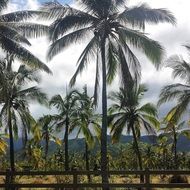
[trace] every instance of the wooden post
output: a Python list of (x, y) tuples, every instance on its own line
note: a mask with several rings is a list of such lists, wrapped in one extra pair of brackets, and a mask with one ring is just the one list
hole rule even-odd
[(75, 173), (73, 173), (73, 190), (77, 190), (78, 180), (78, 175)]
[(146, 190), (151, 190), (150, 187), (150, 172), (148, 168), (146, 168), (145, 171), (145, 178)]
[(6, 185), (5, 190), (9, 190), (10, 188), (11, 182), (11, 178), (12, 174), (11, 176), (11, 170), (9, 169), (6, 170), (5, 183), (5, 187)]

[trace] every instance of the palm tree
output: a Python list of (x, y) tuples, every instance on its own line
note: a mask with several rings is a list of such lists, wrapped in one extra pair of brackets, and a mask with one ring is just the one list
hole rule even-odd
[(42, 129), (41, 134), (42, 132), (41, 137), (40, 141), (41, 140), (45, 139), (45, 160), (47, 159), (49, 148), (49, 141), (53, 141), (60, 145), (61, 145), (61, 144), (60, 140), (56, 137), (55, 132), (55, 124), (54, 117), (51, 115), (44, 115), (44, 116), (39, 118), (38, 121), (38, 125), (41, 126)]
[(176, 120), (175, 114), (176, 114), (175, 110), (171, 109), (164, 118), (163, 120), (163, 124), (167, 125), (159, 130), (163, 131), (166, 135), (167, 135), (171, 137), (172, 135), (172, 143), (171, 152), (173, 153), (174, 163), (173, 165), (175, 169), (178, 169), (179, 165), (179, 163), (177, 153), (177, 147), (178, 139), (180, 135), (187, 136), (185, 137), (189, 138), (190, 133), (189, 129), (184, 129), (184, 127), (186, 123), (185, 121)]
[(65, 169), (66, 171), (69, 170), (69, 160), (68, 147), (68, 143), (69, 129), (71, 122), (71, 118), (72, 118), (75, 111), (75, 100), (74, 96), (75, 90), (73, 90), (68, 93), (68, 95), (67, 93), (64, 99), (61, 95), (56, 95), (51, 98), (50, 102), (50, 106), (52, 106), (56, 107), (59, 113), (56, 115), (54, 115), (54, 119), (58, 122), (56, 124), (58, 129), (59, 129), (64, 126), (65, 126), (64, 140), (65, 150)]
[(141, 102), (141, 98), (142, 100), (144, 94), (147, 90), (145, 86), (144, 85), (140, 85), (139, 87), (135, 86), (129, 91), (127, 91), (122, 88), (120, 88), (119, 92), (113, 92), (111, 93), (109, 98), (114, 102), (109, 109), (110, 114), (109, 119), (111, 126), (112, 141), (117, 142), (125, 128), (128, 134), (132, 133), (135, 150), (137, 156), (139, 169), (142, 170), (143, 168), (142, 160), (140, 151), (138, 143), (138, 139), (140, 138), (141, 133), (140, 133), (142, 129), (149, 134), (156, 134), (155, 129), (155, 128), (159, 127), (159, 123), (157, 119), (157, 111), (154, 105), (149, 103), (142, 105)]
[(0, 68), (0, 103), (2, 107), (1, 109), (0, 116), (1, 125), (6, 124), (7, 128), (5, 129), (9, 131), (10, 149), (10, 162), (11, 170), (15, 170), (14, 151), (13, 131), (18, 133), (18, 129), (19, 117), (21, 122), (21, 123), (26, 129), (30, 126), (33, 121), (33, 118), (30, 113), (28, 108), (29, 106), (29, 102), (34, 100), (42, 104), (47, 104), (47, 99), (46, 94), (43, 93), (39, 88), (35, 86), (29, 87), (24, 87), (27, 83), (32, 82), (39, 82), (39, 78), (35, 70), (32, 70), (27, 67), (23, 65), (20, 66), (17, 71), (12, 70), (12, 65), (13, 61), (11, 57), (11, 59), (1, 63)]
[(1, 0), (0, 5), (0, 47), (8, 54), (13, 56), (13, 57), (18, 59), (23, 63), (27, 64), (27, 65), (35, 68), (39, 68), (49, 73), (51, 73), (51, 72), (47, 66), (23, 46), (24, 45), (30, 46), (31, 45), (29, 41), (26, 39), (29, 37), (37, 37), (41, 36), (45, 34), (49, 31), (49, 27), (44, 25), (32, 23), (28, 22), (27, 20), (36, 17), (34, 16), (38, 16), (43, 13), (39, 11), (20, 11), (4, 14), (3, 13), (7, 6), (9, 2), (9, 0)]
[[(52, 2), (46, 3), (42, 9), (49, 12), (48, 14), (44, 14), (44, 19), (56, 19), (51, 25), (49, 38), (52, 43), (49, 49), (48, 54), (49, 60), (73, 43), (81, 42), (89, 36), (89, 42), (82, 53), (78, 60), (78, 67), (70, 82), (71, 86), (75, 84), (77, 76), (81, 73), (90, 61), (88, 60), (91, 56), (96, 62), (96, 73), (94, 97), (96, 103), (97, 98), (97, 91), (99, 84), (99, 69), (102, 68), (102, 122), (101, 145), (101, 167), (102, 171), (107, 171), (107, 87), (106, 82), (111, 83), (113, 80), (118, 70), (121, 72), (121, 81), (126, 88), (134, 76), (138, 78), (140, 77), (140, 64), (130, 47), (131, 45), (140, 50), (158, 67), (163, 54), (163, 49), (159, 43), (147, 37), (142, 31), (145, 27), (145, 23), (158, 24), (156, 23), (165, 22), (175, 24), (175, 18), (170, 12), (165, 9), (151, 9), (148, 5), (144, 4), (132, 7), (127, 7), (125, 0), (77, 0), (79, 9), (74, 8), (67, 5), (65, 6), (57, 2)], [(103, 182), (107, 183), (108, 179), (105, 172), (102, 176)]]
[[(95, 114), (95, 106), (93, 103), (93, 102), (92, 98), (89, 97), (87, 93), (87, 87), (85, 86), (82, 93), (80, 92), (76, 92), (76, 97), (77, 103), (75, 113), (75, 115), (72, 122), (70, 132), (77, 129), (77, 137), (82, 133), (85, 139), (85, 154), (86, 166), (86, 170), (89, 171), (90, 169), (89, 157), (90, 149), (95, 145), (96, 139), (93, 134), (94, 131), (96, 136), (99, 140), (101, 132), (101, 131), (99, 123), (100, 119), (100, 115), (99, 114)], [(91, 182), (91, 179), (89, 174), (88, 177), (89, 182)]]
[[(173, 77), (181, 79), (182, 83), (177, 83), (165, 86), (161, 91), (160, 96), (158, 103), (158, 105), (174, 100), (176, 100), (177, 104), (170, 111), (170, 116), (172, 113), (172, 119), (175, 123), (180, 121), (181, 117), (185, 114), (187, 109), (188, 109), (190, 101), (190, 63), (186, 62), (180, 55), (175, 55), (173, 56), (172, 56), (166, 61), (167, 65), (165, 66), (172, 68), (173, 70)], [(189, 45), (185, 46), (188, 50), (190, 50), (190, 46)]]

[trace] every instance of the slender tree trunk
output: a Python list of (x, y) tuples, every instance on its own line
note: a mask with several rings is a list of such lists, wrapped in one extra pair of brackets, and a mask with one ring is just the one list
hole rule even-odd
[(11, 171), (15, 171), (15, 167), (14, 152), (14, 144), (13, 135), (12, 124), (11, 115), (11, 111), (10, 102), (8, 102), (7, 117), (8, 115), (8, 122), (9, 138), (10, 154), (10, 165)]
[(47, 159), (49, 148), (49, 138), (47, 134), (46, 136), (46, 138), (45, 143), (46, 141), (45, 150), (45, 161)]
[[(134, 127), (134, 121), (133, 118), (130, 122), (130, 124), (129, 124), (132, 130), (133, 137), (135, 148), (136, 146), (136, 152), (138, 161), (139, 169), (142, 170), (143, 170), (142, 161), (141, 154), (139, 149), (137, 137), (136, 138), (136, 133)], [(144, 181), (144, 177), (142, 174), (140, 177), (140, 182), (143, 183)]]
[(27, 128), (26, 130), (25, 126), (22, 133), (23, 134), (22, 138), (23, 144), (23, 150), (25, 150), (28, 140)]
[(69, 161), (68, 146), (68, 137), (69, 123), (69, 119), (70, 118), (66, 117), (66, 122), (65, 135), (64, 139), (65, 143), (65, 171), (68, 171), (69, 169)]
[[(86, 171), (90, 171), (89, 158), (89, 152), (88, 145), (85, 140), (85, 153), (86, 167)], [(87, 177), (88, 177), (88, 182), (91, 182), (91, 178), (89, 174)]]
[(173, 128), (173, 132), (174, 136), (173, 145), (174, 159), (174, 165), (175, 169), (178, 169), (178, 165), (177, 154), (177, 135), (175, 129), (175, 125)]
[(45, 171), (47, 168), (47, 160), (49, 148), (49, 138), (47, 134), (46, 133), (45, 140)]
[(101, 50), (102, 68), (102, 122), (101, 139), (101, 163), (102, 179), (102, 183), (108, 183), (107, 166), (108, 168), (107, 161), (107, 94), (106, 77), (106, 69), (105, 52), (105, 45), (106, 41), (104, 37), (103, 37), (101, 41)]

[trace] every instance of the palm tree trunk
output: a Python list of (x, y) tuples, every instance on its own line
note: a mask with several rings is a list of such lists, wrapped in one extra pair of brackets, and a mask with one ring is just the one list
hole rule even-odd
[(24, 126), (22, 134), (23, 136), (22, 135), (23, 146), (23, 150), (25, 150), (27, 144), (28, 138), (28, 136), (26, 128)]
[(69, 161), (68, 146), (68, 137), (69, 123), (69, 119), (70, 118), (66, 117), (66, 122), (65, 135), (64, 139), (65, 143), (65, 171), (68, 171), (69, 169)]
[(108, 183), (107, 167), (107, 94), (106, 77), (106, 69), (105, 52), (105, 44), (106, 42), (105, 37), (102, 37), (101, 42), (101, 50), (102, 68), (102, 122), (101, 139), (101, 163), (102, 179), (102, 183)]
[[(89, 160), (89, 152), (88, 145), (85, 140), (85, 153), (86, 167), (86, 171), (90, 171)], [(91, 178), (89, 174), (87, 177), (88, 177), (88, 182), (91, 182)]]
[(45, 149), (45, 161), (47, 159), (49, 148), (49, 139), (48, 135), (46, 135), (45, 144), (46, 142)]
[[(136, 133), (134, 127), (134, 121), (133, 118), (130, 122), (130, 124), (129, 124), (131, 129), (132, 129), (133, 138), (135, 147), (136, 147), (136, 152), (138, 161), (139, 169), (142, 170), (143, 170), (142, 164), (142, 160), (141, 155), (138, 144), (138, 139), (137, 141)], [(144, 181), (144, 177), (142, 174), (140, 177), (140, 182), (143, 183)]]
[(174, 141), (173, 139), (173, 145), (174, 159), (174, 165), (175, 169), (178, 169), (178, 165), (177, 161), (178, 163), (177, 158), (177, 135), (175, 129), (175, 125), (173, 128)]
[(15, 171), (15, 167), (14, 152), (14, 144), (13, 137), (12, 124), (11, 113), (10, 100), (8, 103), (7, 115), (8, 117), (8, 122), (9, 138), (10, 154), (10, 165), (11, 171)]

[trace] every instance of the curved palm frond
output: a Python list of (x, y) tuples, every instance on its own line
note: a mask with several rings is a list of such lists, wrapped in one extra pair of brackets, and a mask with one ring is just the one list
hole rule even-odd
[(21, 43), (23, 43), (30, 46), (31, 45), (29, 41), (22, 35), (18, 33), (15, 29), (10, 27), (7, 25), (5, 24), (7, 23), (2, 23), (4, 24), (0, 24), (0, 36), (4, 36), (8, 37), (8, 38), (18, 42)]
[(18, 22), (32, 18), (41, 14), (43, 14), (43, 12), (41, 11), (30, 11), (26, 10), (24, 11), (18, 11), (14, 12), (1, 15), (0, 16), (0, 22)]
[(129, 24), (129, 23), (134, 27), (138, 27), (141, 29), (145, 29), (145, 23), (151, 23), (155, 24), (164, 22), (170, 23), (175, 25), (176, 24), (176, 20), (172, 13), (166, 9), (154, 9), (150, 8), (147, 4), (143, 3), (143, 4), (130, 8), (126, 8), (120, 15), (119, 13), (118, 19), (127, 24)]
[(184, 85), (179, 83), (175, 84), (174, 84), (163, 87), (161, 91), (160, 96), (158, 103), (158, 105), (160, 105), (171, 100), (175, 99), (180, 100), (180, 97), (184, 94), (188, 95), (190, 93), (188, 93), (190, 89), (190, 87), (188, 85)]
[(157, 110), (154, 104), (148, 103), (145, 104), (138, 109), (138, 113), (139, 112), (145, 113), (151, 116), (157, 117), (158, 115)]
[(50, 47), (47, 55), (49, 60), (50, 60), (56, 55), (62, 51), (65, 49), (63, 48), (69, 47), (67, 46), (77, 41), (78, 42), (82, 41), (84, 37), (85, 38), (89, 33), (90, 28), (91, 27), (87, 28), (80, 29), (76, 31), (70, 33), (64, 36), (52, 43)]
[(28, 38), (35, 38), (43, 36), (49, 34), (49, 26), (40, 24), (25, 22), (16, 23), (14, 22), (4, 22), (3, 24), (15, 29), (16, 30), (25, 37)]
[(129, 43), (138, 49), (139, 49), (154, 63), (157, 68), (159, 68), (159, 64), (160, 64), (163, 57), (164, 51), (163, 47), (157, 42), (148, 38), (148, 37), (138, 31), (130, 29), (124, 28), (120, 28), (119, 30), (119, 34), (128, 41), (129, 41)]
[(0, 35), (0, 42), (3, 49), (8, 53), (12, 55), (30, 67), (43, 70), (48, 73), (51, 73), (50, 69), (42, 62), (31, 53), (25, 48), (23, 47), (18, 43), (7, 37), (3, 36)]
[(0, 13), (1, 13), (3, 9), (7, 7), (9, 0), (0, 0)]
[(78, 67), (75, 73), (71, 79), (70, 81), (70, 85), (71, 87), (75, 85), (76, 79), (79, 73), (81, 73), (85, 67), (89, 62), (89, 61), (93, 56), (95, 59), (96, 55), (96, 51), (98, 47), (98, 44), (96, 40), (96, 37), (92, 38), (83, 51), (77, 62), (78, 63)]
[(50, 40), (52, 41), (56, 41), (59, 37), (63, 35), (67, 32), (72, 29), (78, 30), (82, 28), (87, 27), (92, 24), (92, 23), (96, 21), (96, 18), (93, 17), (87, 14), (78, 14), (76, 15), (69, 15), (62, 18), (58, 19), (54, 22), (51, 24), (50, 29)]

